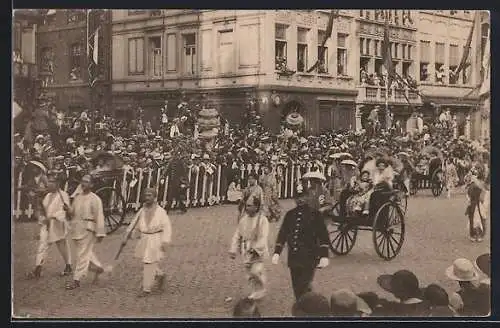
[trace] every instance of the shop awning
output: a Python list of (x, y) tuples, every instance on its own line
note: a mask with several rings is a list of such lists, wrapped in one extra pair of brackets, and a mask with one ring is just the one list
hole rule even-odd
[(472, 99), (470, 98), (466, 99), (452, 98), (446, 97), (424, 96), (423, 102), (425, 103), (429, 103), (431, 102), (439, 106), (444, 107), (450, 106), (457, 107), (474, 107), (479, 105), (479, 99)]

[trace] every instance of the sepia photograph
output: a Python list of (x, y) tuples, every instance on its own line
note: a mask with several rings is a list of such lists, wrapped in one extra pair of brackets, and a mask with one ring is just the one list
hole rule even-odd
[(11, 319), (222, 319), (247, 320), (311, 318), (438, 317), (491, 317), (490, 256), (490, 72), (490, 11), (481, 10), (357, 9), (56, 9), (12, 9), (11, 214)]

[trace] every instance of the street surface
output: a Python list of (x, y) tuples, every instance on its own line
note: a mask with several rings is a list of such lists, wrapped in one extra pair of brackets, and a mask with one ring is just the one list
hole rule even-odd
[[(245, 296), (247, 283), (240, 259), (232, 260), (226, 255), (236, 222), (236, 205), (224, 205), (207, 208), (191, 209), (184, 215), (170, 213), (173, 227), (173, 242), (168, 251), (163, 266), (167, 275), (165, 293), (144, 299), (136, 298), (142, 279), (142, 262), (132, 257), (136, 240), (131, 240), (125, 249), (118, 264), (111, 274), (103, 274), (96, 285), (92, 285), (89, 277), (83, 281), (80, 289), (69, 291), (64, 290), (65, 279), (58, 276), (63, 268), (63, 262), (54, 245), (51, 250), (41, 278), (37, 281), (27, 281), (24, 276), (33, 266), (37, 241), (38, 225), (34, 223), (15, 223), (13, 230), (13, 294), (14, 316), (73, 318), (121, 318), (132, 317), (155, 318), (219, 318), (230, 317), (232, 308), (238, 298)], [(351, 288), (356, 292), (375, 291), (379, 296), (390, 297), (375, 283), (379, 274), (390, 273), (400, 269), (409, 269), (416, 273), (423, 286), (432, 283), (438, 283), (450, 292), (456, 289), (456, 284), (447, 280), (444, 271), (456, 258), (463, 257), (473, 260), (479, 255), (490, 250), (489, 234), (483, 243), (472, 243), (467, 239), (464, 194), (457, 195), (448, 200), (443, 196), (435, 199), (429, 191), (419, 191), (418, 195), (410, 198), (406, 220), (406, 237), (401, 252), (394, 260), (387, 262), (378, 257), (373, 247), (371, 232), (359, 231), (355, 247), (347, 256), (335, 257), (331, 253), (329, 267), (317, 271), (314, 283), (314, 288), (329, 298), (333, 291), (340, 288)], [(268, 294), (261, 303), (260, 310), (264, 317), (290, 316), (293, 297), (285, 252), (281, 255), (281, 264), (274, 266), (267, 259)], [(104, 264), (110, 264), (118, 248), (124, 227), (96, 246), (95, 252)], [(271, 253), (280, 223), (271, 223), (269, 243)], [(287, 200), (281, 202), (286, 211), (293, 206), (293, 201)], [(227, 297), (232, 297), (232, 301), (226, 302)]]

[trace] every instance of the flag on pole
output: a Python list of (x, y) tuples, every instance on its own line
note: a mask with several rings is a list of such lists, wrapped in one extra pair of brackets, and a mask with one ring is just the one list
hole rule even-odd
[(490, 77), (491, 65), (490, 40), (490, 30), (488, 30), (488, 37), (485, 45), (483, 58), (482, 62), (483, 76), (481, 85), (479, 91), (479, 95), (482, 96), (490, 92), (490, 87), (491, 81)]
[(331, 10), (324, 37), (321, 44), (320, 49), (317, 60), (313, 66), (307, 70), (307, 74), (313, 71), (317, 68), (320, 63), (321, 59), (324, 57), (326, 40), (327, 41), (331, 36), (333, 31), (333, 23), (334, 19), (338, 16), (338, 11), (336, 10)]
[(395, 68), (392, 61), (391, 48), (389, 33), (389, 22), (386, 18), (384, 30), (384, 38), (382, 44), (382, 56), (384, 65), (387, 71), (387, 79), (386, 84), (389, 88), (392, 84), (392, 80), (395, 79)]
[(474, 17), (470, 31), (467, 39), (464, 48), (461, 60), (458, 66), (455, 70), (456, 71), (452, 72), (451, 77), (455, 84), (459, 77), (459, 75), (466, 65), (468, 60), (471, 47), (471, 44), (473, 37), (475, 29), (477, 34), (481, 30), (476, 26), (479, 21), (479, 11), (476, 11)]
[(99, 10), (87, 10), (87, 53), (88, 63), (89, 83), (92, 88), (98, 80), (98, 75), (99, 69), (98, 65), (99, 61), (99, 46), (100, 24), (99, 25), (100, 15)]

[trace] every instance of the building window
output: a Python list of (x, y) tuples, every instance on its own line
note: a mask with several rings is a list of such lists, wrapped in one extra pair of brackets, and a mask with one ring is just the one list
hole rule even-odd
[(429, 74), (428, 67), (430, 63), (430, 42), (428, 41), (420, 41), (420, 52), (421, 56), (420, 61), (420, 81), (425, 81), (423, 82), (429, 81)]
[(21, 51), (22, 29), (21, 24), (16, 22), (14, 26), (14, 35), (13, 46), (13, 50), (17, 51)]
[(463, 69), (461, 73), (462, 77), (462, 83), (467, 85), (471, 83), (471, 68), (472, 54), (472, 50), (470, 47), (467, 59)]
[(410, 62), (403, 62), (402, 69), (402, 71), (403, 77), (408, 78), (410, 75), (412, 63)]
[(176, 69), (177, 63), (176, 65), (177, 57), (177, 38), (176, 34), (168, 34), (167, 37), (167, 71), (171, 72), (172, 71), (176, 71)]
[(326, 37), (326, 32), (324, 31), (319, 30), (318, 33), (318, 73), (323, 74), (328, 73), (328, 47), (324, 46), (323, 48), (321, 45), (323, 41)]
[(366, 45), (365, 43), (366, 48), (365, 53), (366, 55), (370, 55), (371, 41), (370, 39), (366, 39)]
[(453, 74), (456, 70), (458, 68), (459, 62), (459, 49), (458, 45), (450, 45), (449, 52), (449, 83), (451, 84), (455, 84), (457, 83), (457, 79)]
[(375, 56), (379, 57), (381, 56), (380, 45), (381, 42), (379, 40), (375, 40), (374, 42)]
[(129, 40), (128, 49), (129, 50), (128, 55), (128, 67), (129, 75), (140, 74), (144, 74), (144, 38), (134, 38)]
[(445, 44), (443, 43), (438, 43), (438, 41), (435, 45), (435, 81), (438, 83), (444, 84), (446, 80), (444, 63), (445, 61)]
[(234, 64), (234, 47), (233, 38), (234, 40), (233, 30), (219, 31), (219, 50), (218, 54), (219, 60), (219, 73), (224, 74), (233, 73), (235, 65)]
[(133, 9), (129, 9), (128, 11), (128, 15), (130, 16), (146, 14), (149, 11), (147, 10), (141, 10)]
[(184, 53), (184, 73), (191, 74), (196, 74), (196, 67), (197, 63), (196, 56), (196, 37), (194, 33), (193, 33), (183, 35)]
[(337, 74), (339, 75), (343, 75), (343, 76), (347, 75), (347, 51), (346, 44), (348, 35), (339, 33), (337, 36)]
[(275, 69), (282, 71), (286, 70), (287, 66), (287, 37), (286, 39), (287, 33), (287, 26), (279, 24), (275, 24)]
[(412, 47), (413, 46), (409, 45), (407, 47), (407, 54), (406, 59), (411, 60), (412, 60), (413, 56), (412, 55)]
[(399, 49), (399, 45), (398, 43), (394, 43), (394, 58), (400, 58), (398, 57), (399, 55), (398, 51)]
[(70, 72), (69, 76), (71, 81), (81, 80), (82, 78), (82, 44), (78, 43), (75, 43), (71, 45), (70, 50)]
[(297, 71), (300, 72), (305, 72), (307, 69), (308, 45), (307, 43), (308, 29), (298, 28), (297, 35)]
[(83, 10), (66, 10), (67, 19), (67, 23), (76, 23), (81, 22), (86, 20), (86, 12)]
[(149, 68), (150, 76), (157, 77), (162, 77), (162, 48), (161, 46), (162, 44), (160, 35), (155, 37), (149, 37)]
[(362, 18), (364, 17), (364, 10), (359, 10), (359, 17)]

